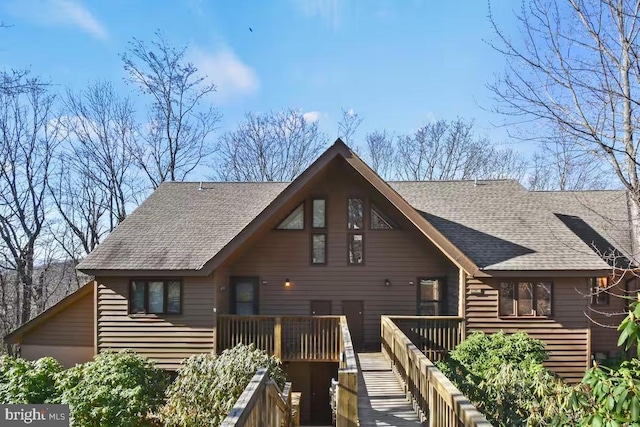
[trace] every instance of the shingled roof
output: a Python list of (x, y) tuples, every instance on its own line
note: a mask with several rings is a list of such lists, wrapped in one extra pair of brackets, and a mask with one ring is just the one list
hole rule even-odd
[[(569, 215), (579, 218), (595, 230), (600, 232), (625, 254), (631, 254), (631, 245), (626, 197), (624, 191), (582, 192), (530, 192), (513, 180), (492, 180), (488, 181), (408, 182), (393, 182), (389, 184), (456, 246), (467, 255), (484, 271), (523, 270), (527, 271), (554, 270), (604, 270), (610, 268), (588, 240), (584, 239), (562, 220), (561, 215)], [(607, 216), (616, 220), (609, 223)]]
[(90, 254), (79, 264), (78, 269), (85, 271), (100, 270), (198, 270), (240, 232), (286, 187), (288, 183), (183, 183), (171, 182), (162, 184)]
[(600, 254), (612, 249), (623, 255), (628, 267), (633, 252), (626, 195), (624, 191), (554, 192), (529, 192), (514, 180), (385, 182), (339, 140), (292, 183), (164, 183), (90, 254), (79, 264), (78, 269), (91, 274), (131, 274), (147, 272), (174, 272), (178, 274), (208, 274), (216, 265), (214, 260), (223, 258), (258, 229), (259, 219), (269, 218), (332, 159), (341, 156), (390, 201), (428, 238), (454, 262), (471, 274), (517, 271), (602, 271), (612, 268)]

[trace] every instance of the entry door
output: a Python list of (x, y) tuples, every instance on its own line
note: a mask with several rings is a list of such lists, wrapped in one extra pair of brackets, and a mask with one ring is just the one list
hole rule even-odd
[(337, 368), (337, 364), (333, 363), (317, 363), (313, 362), (308, 364), (311, 369), (310, 377), (311, 389), (311, 401), (310, 405), (311, 415), (311, 424), (324, 426), (331, 425), (330, 399), (329, 392), (331, 384), (331, 378), (336, 376)]
[(342, 313), (346, 316), (353, 344), (356, 351), (362, 351), (364, 344), (364, 301), (342, 301)]
[(259, 312), (259, 306), (258, 277), (231, 277), (231, 290), (230, 294), (231, 300), (230, 306), (232, 314), (245, 315), (257, 315)]
[(329, 300), (315, 300), (311, 302), (310, 307), (311, 315), (318, 316), (327, 316), (332, 314), (332, 302)]

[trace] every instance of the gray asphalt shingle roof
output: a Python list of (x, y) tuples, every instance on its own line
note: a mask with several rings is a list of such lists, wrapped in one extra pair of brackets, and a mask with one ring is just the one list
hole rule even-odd
[[(551, 192), (545, 193), (529, 192), (514, 180), (489, 180), (481, 181), (413, 182), (393, 182), (389, 184), (455, 245), (474, 261), (479, 268), (486, 270), (593, 270), (609, 268), (608, 264), (586, 243), (558, 218), (557, 213), (580, 215), (588, 210), (575, 201), (575, 192)], [(627, 213), (624, 192), (613, 191), (619, 202), (609, 208), (616, 211), (616, 218)], [(596, 209), (603, 210), (597, 204), (599, 193), (595, 192), (590, 199)], [(593, 222), (598, 215), (590, 211), (584, 221)], [(629, 232), (628, 219), (626, 225), (617, 232)]]
[[(626, 196), (623, 191), (581, 192), (529, 192), (513, 180), (480, 181), (388, 182), (391, 186), (480, 268), (486, 270), (596, 270), (610, 267), (592, 248), (588, 239), (582, 238), (559, 215), (578, 217), (624, 253), (631, 253)], [(227, 244), (282, 192), (289, 183), (204, 183), (201, 191), (198, 183), (164, 183), (78, 266), (83, 270), (197, 270)]]
[(163, 183), (91, 253), (77, 267), (82, 270), (197, 270), (228, 243), (286, 187), (289, 183), (203, 183), (200, 190), (200, 183)]

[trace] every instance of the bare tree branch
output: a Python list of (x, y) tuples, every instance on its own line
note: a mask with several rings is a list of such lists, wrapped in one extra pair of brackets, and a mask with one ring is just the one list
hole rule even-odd
[(138, 86), (141, 92), (151, 98), (150, 110), (148, 124), (141, 129), (142, 140), (132, 141), (131, 152), (139, 167), (145, 172), (154, 189), (166, 180), (181, 181), (216, 150), (214, 144), (209, 137), (216, 128), (221, 116), (215, 108), (207, 104), (207, 97), (216, 90), (214, 85), (205, 83), (205, 77), (199, 76), (197, 68), (185, 58), (186, 48), (177, 49), (169, 45), (161, 33), (156, 31), (156, 39), (149, 44), (134, 38), (128, 50), (122, 57), (128, 76), (127, 81)]
[(261, 114), (247, 113), (243, 122), (239, 123), (235, 131), (228, 132), (223, 135), (219, 156), (220, 167), (216, 178), (232, 181), (289, 181), (301, 174), (319, 154), (325, 144), (326, 137), (319, 131), (317, 122), (307, 122), (299, 110), (284, 110), (284, 111)]

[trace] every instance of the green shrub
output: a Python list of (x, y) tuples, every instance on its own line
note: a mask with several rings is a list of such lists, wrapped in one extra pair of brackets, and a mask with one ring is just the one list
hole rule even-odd
[(489, 335), (479, 332), (472, 335), (449, 354), (448, 358), (438, 363), (438, 367), (456, 386), (463, 394), (469, 398), (491, 423), (497, 426), (542, 425), (562, 412), (554, 402), (545, 402), (549, 396), (553, 396), (558, 400), (567, 399), (571, 391), (541, 364), (547, 356), (542, 341), (532, 339), (525, 332), (508, 335), (501, 332)]
[(212, 354), (203, 354), (194, 356), (186, 360), (180, 370), (176, 379), (167, 391), (168, 400), (162, 412), (164, 421), (168, 427), (177, 426), (189, 427), (196, 426), (217, 426), (222, 422), (254, 375), (259, 368), (267, 368), (268, 374), (282, 388), (286, 380), (285, 376), (281, 368), (281, 363), (277, 358), (268, 356), (264, 351), (256, 349), (253, 344), (249, 346), (240, 344), (232, 349), (226, 350), (218, 357)]
[(450, 357), (463, 365), (476, 375), (486, 376), (485, 372), (494, 372), (499, 370), (503, 365), (508, 364), (518, 365), (532, 363), (541, 364), (547, 357), (544, 343), (539, 340), (533, 339), (523, 332), (512, 334), (505, 334), (503, 331), (488, 335), (482, 332), (476, 332), (460, 344), (450, 353)]
[(151, 412), (156, 411), (163, 401), (165, 388), (168, 384), (168, 375), (146, 359), (130, 351), (125, 351), (117, 353), (109, 352), (98, 354), (94, 360), (70, 369), (63, 375), (59, 384), (62, 402), (69, 404), (73, 426), (112, 426), (131, 427), (143, 425)]
[(0, 358), (0, 403), (27, 404), (57, 403), (60, 397), (56, 385), (56, 379), (64, 369), (54, 358), (46, 357), (33, 362), (3, 354)]

